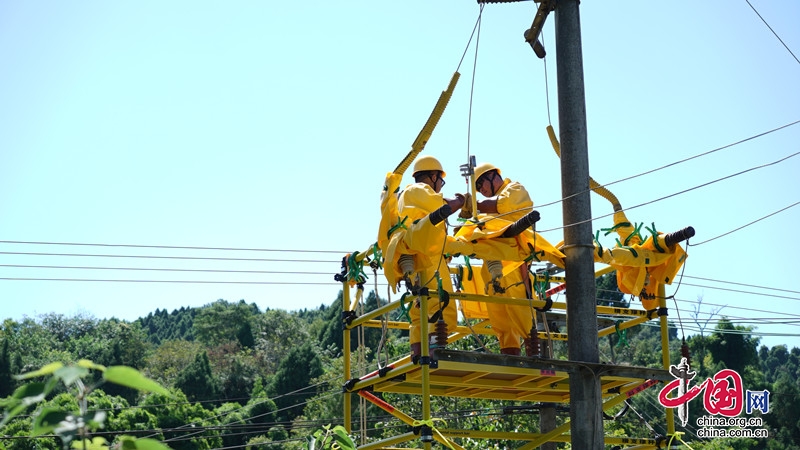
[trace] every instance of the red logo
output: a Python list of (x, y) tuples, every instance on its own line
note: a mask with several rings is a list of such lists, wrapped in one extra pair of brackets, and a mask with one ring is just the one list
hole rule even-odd
[[(678, 408), (678, 414), (684, 427), (688, 421), (688, 402), (704, 392), (703, 400), (705, 409), (711, 414), (732, 417), (740, 415), (744, 406), (744, 390), (741, 376), (735, 370), (725, 369), (718, 372), (712, 378), (708, 378), (698, 385), (689, 387), (689, 382), (695, 377), (696, 372), (691, 371), (687, 359), (683, 357), (680, 364), (670, 366), (670, 373), (677, 378), (668, 384), (659, 392), (659, 402), (666, 408)], [(677, 391), (673, 397), (669, 396), (673, 391)]]

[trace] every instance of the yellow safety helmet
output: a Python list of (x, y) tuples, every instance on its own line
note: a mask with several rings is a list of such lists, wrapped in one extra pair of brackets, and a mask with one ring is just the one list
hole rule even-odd
[(418, 172), (425, 171), (438, 171), (442, 172), (441, 176), (445, 178), (446, 174), (442, 167), (441, 163), (433, 156), (426, 155), (421, 157), (417, 159), (414, 165), (413, 170), (412, 176), (415, 176)]
[(480, 163), (475, 169), (475, 180), (477, 181), (481, 176), (487, 172), (492, 170), (496, 170), (499, 176), (502, 172), (495, 166), (490, 163)]

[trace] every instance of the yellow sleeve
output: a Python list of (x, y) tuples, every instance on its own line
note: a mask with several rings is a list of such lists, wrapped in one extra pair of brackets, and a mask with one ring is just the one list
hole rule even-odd
[(497, 196), (497, 210), (499, 214), (504, 214), (526, 208), (526, 210), (519, 213), (520, 217), (527, 213), (529, 209), (533, 207), (533, 203), (527, 191), (522, 184), (505, 179), (505, 186)]
[(399, 216), (402, 217), (408, 216), (410, 220), (417, 220), (422, 218), (444, 205), (443, 194), (437, 193), (427, 185), (423, 183), (415, 183), (408, 186), (401, 194), (398, 203)]
[(397, 191), (399, 187), (402, 176), (401, 174), (387, 173), (381, 197), (381, 220), (379, 226), (378, 237), (377, 242), (380, 249), (385, 253), (390, 237), (387, 232), (398, 222), (398, 209), (397, 205), (398, 201)]

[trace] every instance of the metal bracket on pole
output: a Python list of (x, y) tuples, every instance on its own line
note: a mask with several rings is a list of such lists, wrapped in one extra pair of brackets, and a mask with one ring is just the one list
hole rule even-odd
[[(529, 43), (531, 47), (537, 56), (542, 60), (546, 55), (545, 49), (538, 38), (540, 34), (546, 18), (549, 13), (555, 9), (556, 0), (535, 0), (539, 5), (538, 9), (531, 28), (524, 32), (525, 41)], [(477, 4), (510, 3), (519, 2), (525, 0), (477, 0)]]
[(543, 26), (549, 13), (555, 9), (555, 0), (541, 0), (538, 9), (531, 26), (524, 34), (525, 40), (531, 47), (537, 56), (542, 60), (546, 55), (546, 51), (538, 38), (542, 31)]

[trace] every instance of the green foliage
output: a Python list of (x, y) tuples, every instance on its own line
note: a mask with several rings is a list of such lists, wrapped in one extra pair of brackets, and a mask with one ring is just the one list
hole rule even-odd
[(158, 345), (166, 341), (173, 341), (177, 340), (194, 341), (194, 319), (199, 309), (183, 307), (168, 314), (166, 310), (157, 309), (154, 313), (150, 313), (146, 317), (138, 319), (137, 322), (147, 331), (148, 337), (151, 343)]
[(344, 427), (338, 425), (331, 427), (331, 425), (325, 425), (322, 430), (318, 430), (309, 441), (308, 450), (329, 450), (327, 449), (355, 450), (356, 446), (352, 439), (348, 435)]
[[(318, 339), (322, 348), (334, 347), (337, 351), (337, 355), (341, 354), (343, 347), (343, 330), (341, 316), (343, 309), (343, 293), (340, 291), (337, 298), (333, 303), (330, 309), (324, 312), (324, 320), (326, 325), (319, 331)], [(355, 350), (355, 343), (350, 351)]]
[(179, 374), (175, 382), (175, 386), (186, 394), (187, 398), (191, 401), (197, 401), (201, 402), (208, 401), (212, 402), (219, 399), (219, 388), (212, 374), (211, 368), (207, 352), (203, 352), (196, 355), (195, 360), (183, 370)]
[(258, 427), (253, 427), (262, 429), (270, 424), (274, 423), (277, 419), (277, 406), (273, 400), (269, 399), (264, 391), (259, 392), (261, 393), (254, 393), (246, 406), (246, 415), (248, 424), (259, 425)]
[[(45, 382), (30, 382), (19, 387), (3, 404), (5, 410), (0, 425), (0, 430), (12, 420), (30, 407), (39, 404), (43, 405), (33, 415), (31, 436), (54, 434), (60, 438), (65, 449), (76, 443), (85, 448), (108, 448), (104, 439), (91, 438), (90, 433), (104, 426), (107, 416), (106, 411), (101, 409), (89, 409), (89, 397), (96, 386), (84, 384), (84, 379), (90, 378), (92, 372), (100, 373), (103, 382), (113, 383), (142, 391), (169, 394), (166, 389), (145, 377), (133, 368), (122, 366), (105, 367), (87, 360), (80, 360), (75, 364), (65, 365), (59, 362), (48, 364), (37, 370), (16, 376), (17, 380), (27, 380), (44, 377)], [(132, 438), (126, 438), (121, 441), (124, 448), (136, 448), (151, 449), (168, 448), (160, 444), (144, 441), (140, 442)], [(63, 394), (57, 395), (51, 402), (46, 402), (46, 398), (51, 394), (57, 384), (63, 384), (72, 395)]]
[(8, 339), (3, 339), (0, 345), (0, 398), (8, 396), (13, 392), (12, 383), (11, 361), (11, 357), (9, 349), (10, 344)]
[(185, 394), (179, 390), (171, 389), (169, 396), (160, 393), (156, 393), (145, 396), (138, 406), (148, 411), (158, 420), (156, 428), (160, 428), (165, 440), (169, 442), (172, 448), (178, 450), (189, 450), (219, 448), (223, 446), (219, 431), (219, 421), (212, 410), (205, 408), (201, 404), (189, 402)]
[(248, 396), (260, 374), (261, 370), (253, 349), (242, 349), (238, 343), (232, 341), (208, 349), (208, 356), (216, 384), (219, 388), (220, 396), (228, 400), (241, 400)]
[(181, 371), (192, 363), (197, 355), (204, 349), (201, 343), (183, 340), (166, 340), (149, 354), (146, 360), (146, 366), (145, 373), (151, 378), (167, 386), (173, 385), (178, 376)]
[(224, 447), (242, 447), (247, 441), (248, 434), (243, 432), (246, 418), (242, 407), (237, 403), (224, 403), (219, 407), (214, 409), (214, 415), (220, 418), (221, 432), (221, 436)]
[(277, 395), (274, 400), (279, 409), (278, 418), (282, 421), (291, 421), (302, 412), (304, 402), (317, 393), (313, 390), (308, 390), (311, 380), (323, 374), (322, 362), (313, 345), (308, 342), (291, 350), (281, 362), (271, 385), (271, 392)]
[(243, 300), (237, 303), (231, 303), (224, 300), (219, 300), (200, 309), (194, 321), (195, 336), (198, 340), (208, 346), (213, 346), (232, 341), (245, 342), (244, 348), (251, 348), (254, 342), (250, 322), (260, 311), (255, 304), (247, 305)]
[(596, 298), (597, 305), (607, 306), (620, 307), (626, 308), (630, 306), (630, 302), (624, 300), (624, 295), (619, 289), (617, 283), (616, 272), (612, 272), (598, 277), (595, 281), (597, 289)]
[(743, 374), (746, 366), (753, 365), (758, 365), (757, 347), (759, 342), (759, 338), (754, 338), (749, 334), (752, 330), (752, 327), (735, 326), (731, 321), (724, 317), (717, 323), (714, 333), (711, 336), (708, 341), (707, 347), (716, 361), (724, 362), (726, 367)]
[[(83, 315), (71, 318), (52, 314), (33, 319), (0, 322), (0, 407), (14, 411), (26, 399), (24, 410), (38, 406), (48, 413), (37, 423), (23, 412), (11, 418), (0, 432), (0, 443), (14, 449), (59, 449), (59, 441), (46, 435), (30, 437), (31, 428), (46, 429), (60, 416), (49, 411), (68, 410), (80, 411), (81, 404), (63, 382), (48, 386), (47, 379), (19, 380), (4, 374), (32, 372), (52, 361), (75, 361), (91, 355), (98, 367), (125, 365), (170, 388), (171, 398), (162, 393), (137, 396), (139, 392), (105, 379), (100, 369), (87, 367), (88, 375), (80, 371), (64, 372), (62, 376), (82, 380), (93, 389), (86, 397), (86, 411), (106, 411), (104, 430), (113, 434), (150, 429), (149, 437), (167, 441), (176, 449), (206, 449), (234, 446), (271, 449), (299, 449), (313, 432), (307, 423), (341, 417), (344, 397), (339, 394), (343, 375), (341, 293), (333, 305), (299, 311), (268, 310), (262, 313), (252, 305), (220, 301), (200, 308), (182, 308), (170, 314), (162, 309), (132, 324), (116, 320), (99, 320)], [(746, 329), (724, 320), (709, 323), (715, 330), (688, 337), (693, 368), (701, 379), (729, 366), (742, 373), (746, 388), (771, 391), (770, 413), (763, 416), (771, 437), (754, 447), (744, 440), (719, 442), (720, 448), (693, 438), (690, 428), (684, 438), (696, 449), (741, 448), (800, 450), (800, 417), (791, 399), (800, 398), (800, 349), (781, 346), (756, 350), (757, 342)], [(447, 428), (537, 432), (536, 415), (502, 416), (501, 408), (521, 403), (434, 397), (431, 404), (436, 416), (447, 420)], [(625, 340), (617, 332), (599, 339), (601, 362), (661, 368), (660, 332), (653, 322), (629, 329)], [(664, 409), (658, 405), (656, 386), (636, 395), (630, 400), (641, 417), (632, 412), (604, 424), (607, 434), (642, 437), (645, 421), (659, 432), (665, 432)], [(397, 420), (368, 402), (365, 411), (370, 424), (365, 437), (369, 441), (397, 435)], [(376, 351), (383, 335), (379, 328), (367, 328), (364, 334), (367, 346), (361, 368), (353, 352), (353, 377), (378, 368)], [(398, 330), (388, 330), (380, 360), (393, 360), (409, 352), (407, 340)], [(422, 413), (418, 395), (383, 394), (386, 401), (417, 418)], [(464, 439), (458, 442), (466, 449), (501, 448), (512, 443)], [(617, 302), (601, 293), (616, 290), (612, 273), (598, 284), (598, 302)], [(671, 325), (669, 335), (672, 364), (680, 358), (678, 330)], [(480, 347), (475, 340), (465, 339), (449, 345), (450, 350), (475, 351)], [(701, 401), (690, 402), (690, 418), (706, 414)], [(366, 296), (365, 312), (382, 304), (373, 292)], [(554, 342), (556, 358), (566, 359), (567, 343)], [(480, 336), (489, 351), (497, 351), (496, 338)], [(86, 442), (90, 447), (108, 445), (94, 435)], [(360, 420), (360, 408), (353, 408), (353, 422)], [(227, 327), (223, 333), (211, 333), (216, 325)], [(235, 327), (224, 322), (248, 318)], [(71, 443), (83, 445), (83, 437), (75, 436)], [(203, 340), (195, 340), (196, 330), (203, 330)], [(195, 318), (202, 315), (199, 328), (195, 329)], [(93, 415), (83, 417), (90, 423), (98, 419)], [(193, 391), (191, 380), (203, 388)], [(53, 373), (38, 372), (46, 379)], [(352, 350), (356, 350), (355, 332)]]
[(256, 356), (258, 364), (266, 373), (274, 373), (283, 358), (292, 350), (309, 341), (311, 337), (304, 323), (294, 314), (281, 310), (268, 310), (254, 319), (257, 338), (256, 343)]

